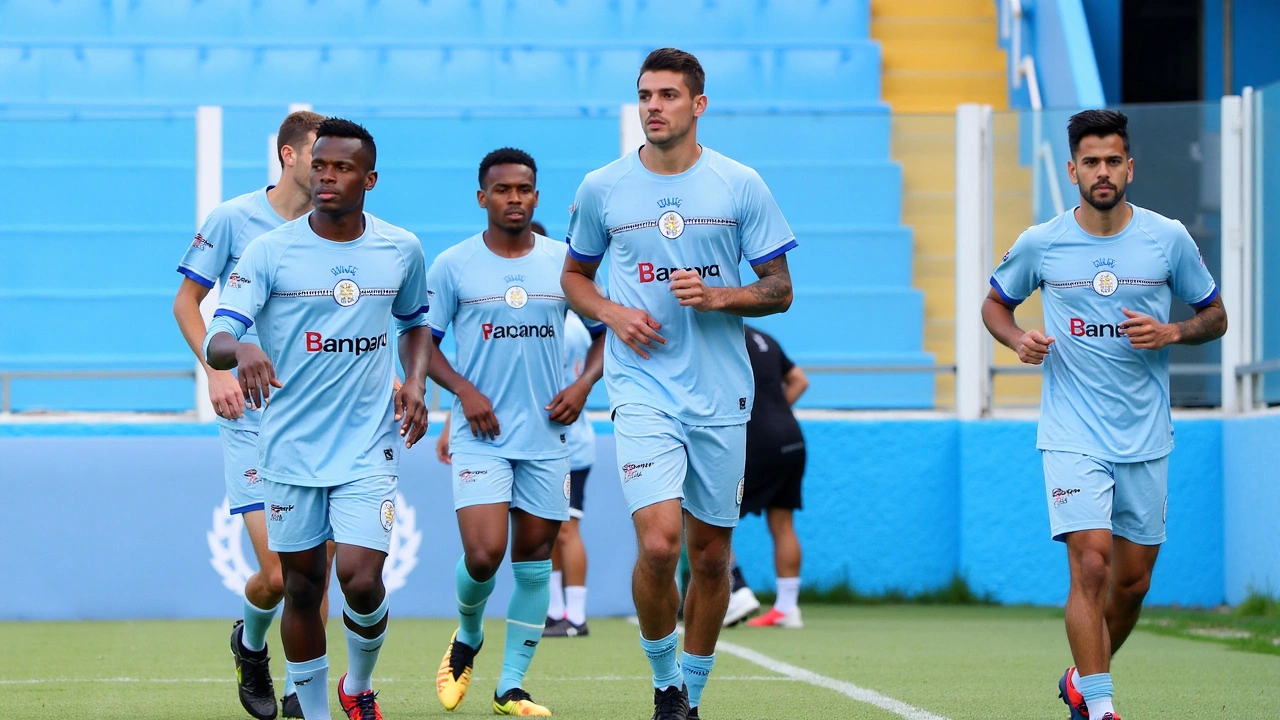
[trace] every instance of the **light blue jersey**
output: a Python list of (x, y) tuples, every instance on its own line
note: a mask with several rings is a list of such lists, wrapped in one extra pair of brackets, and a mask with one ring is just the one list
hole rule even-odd
[[(578, 315), (570, 311), (566, 315), (564, 337), (564, 374), (563, 379), (566, 387), (576, 381), (584, 372), (588, 353), (592, 342), (592, 335)], [(596, 453), (594, 433), (591, 422), (584, 409), (576, 422), (569, 426), (567, 434), (570, 457), (570, 470), (581, 470), (590, 468), (594, 462)]]
[(1111, 462), (1133, 463), (1163, 457), (1173, 448), (1169, 393), (1169, 348), (1158, 351), (1135, 349), (1118, 326), (1126, 320), (1122, 307), (1167, 323), (1172, 295), (1198, 308), (1215, 300), (1219, 290), (1183, 224), (1133, 205), (1133, 218), (1119, 234), (1109, 237), (1090, 236), (1078, 225), (1073, 210), (1023, 233), (995, 271), (990, 282), (1006, 302), (1019, 304), (1038, 288), (1042, 291), (1046, 335), (1056, 339), (1045, 361), (1038, 449), (1075, 452)]
[(742, 318), (719, 312), (701, 313), (681, 305), (669, 289), (670, 275), (678, 269), (696, 270), (710, 287), (740, 287), (739, 262), (744, 256), (755, 266), (797, 247), (795, 238), (765, 183), (754, 170), (704, 147), (697, 163), (682, 174), (667, 176), (648, 171), (636, 151), (586, 176), (578, 190), (569, 225), (569, 253), (582, 262), (599, 262), (609, 250), (610, 298), (624, 306), (645, 309), (661, 326), (666, 345), (652, 344), (647, 361), (613, 336), (608, 337), (605, 378), (612, 408), (633, 403), (655, 408), (688, 424), (706, 426), (743, 424), (749, 419), (754, 395), (753, 375), (745, 346)]
[[(206, 288), (212, 288), (217, 280), (225, 290), (228, 278), (249, 243), (255, 238), (284, 224), (285, 220), (275, 212), (267, 197), (270, 186), (234, 198), (217, 206), (208, 216), (180, 261), (177, 271)], [(257, 432), (260, 425), (261, 411), (246, 408), (243, 416), (238, 421), (217, 417), (218, 424), (232, 429)], [(256, 328), (251, 328), (241, 340), (258, 345)]]
[(228, 280), (204, 345), (219, 331), (243, 337), (250, 327), (257, 327), (261, 344), (284, 387), (273, 390), (264, 414), (259, 439), (259, 473), (270, 482), (326, 488), (370, 477), (397, 475), (397, 463), (402, 446), (393, 417), (393, 360), (387, 332), (394, 313), (400, 332), (425, 324), (428, 301), (423, 252), (415, 235), (365, 213), (365, 234), (352, 242), (334, 242), (319, 237), (309, 228), (309, 214), (260, 237), (249, 245)]
[(498, 257), (486, 246), (480, 233), (440, 253), (428, 272), (427, 281), (431, 294), (430, 324), (435, 335), (442, 338), (452, 324), (457, 348), (455, 369), (489, 399), (502, 432), (494, 440), (475, 438), (456, 398), (452, 409), (450, 447), (454, 454), (495, 456), (516, 461), (568, 457), (567, 427), (551, 421), (546, 407), (565, 386), (563, 337), (567, 303), (559, 282), (566, 251), (565, 244), (536, 234), (534, 249), (520, 258)]

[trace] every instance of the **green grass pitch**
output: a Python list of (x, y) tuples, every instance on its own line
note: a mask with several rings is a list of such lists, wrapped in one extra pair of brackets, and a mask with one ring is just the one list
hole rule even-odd
[[(1068, 713), (1057, 697), (1056, 683), (1069, 659), (1060, 613), (1050, 609), (983, 607), (845, 607), (807, 605), (804, 630), (794, 631), (732, 628), (722, 638), (779, 662), (867, 689), (948, 720), (1002, 718), (1064, 720)], [(246, 718), (236, 698), (226, 621), (0, 623), (0, 716), (11, 718), (91, 718), (133, 720), (172, 718)], [(1224, 718), (1246, 720), (1280, 717), (1280, 656), (1243, 652), (1223, 645), (1138, 630), (1115, 661), (1117, 707), (1126, 718)], [(621, 619), (592, 619), (589, 638), (543, 640), (525, 687), (560, 718), (648, 718), (652, 712), (648, 665), (637, 645), (637, 628)], [(445, 713), (434, 696), (434, 675), (454, 623), (443, 620), (398, 619), (394, 616), (374, 681), (387, 720), (492, 716), (490, 699), (500, 670), (503, 622), (489, 619), (486, 648), (478, 657), (471, 693), (456, 713)], [(836, 691), (783, 675), (722, 651), (703, 701), (702, 716), (708, 720), (775, 718), (891, 720), (902, 716), (858, 701)], [(336, 682), (347, 662), (340, 622), (329, 621), (331, 682)], [(270, 637), (274, 675), (283, 675), (283, 656), (275, 628)]]

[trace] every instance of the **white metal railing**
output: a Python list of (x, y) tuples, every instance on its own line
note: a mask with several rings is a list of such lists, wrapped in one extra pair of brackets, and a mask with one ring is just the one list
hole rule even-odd
[(1010, 84), (1015, 89), (1021, 88), (1025, 77), (1030, 105), (1034, 113), (1032, 170), (1033, 192), (1033, 211), (1038, 222), (1040, 215), (1040, 173), (1044, 172), (1044, 178), (1048, 182), (1054, 214), (1058, 215), (1065, 211), (1065, 204), (1062, 198), (1060, 182), (1057, 176), (1057, 164), (1052, 144), (1043, 139), (1041, 114), (1043, 103), (1034, 56), (1023, 52), (1022, 26), (1024, 19), (1024, 11), (1021, 0), (1004, 0), (1004, 10), (1001, 14), (1001, 36), (1010, 43)]

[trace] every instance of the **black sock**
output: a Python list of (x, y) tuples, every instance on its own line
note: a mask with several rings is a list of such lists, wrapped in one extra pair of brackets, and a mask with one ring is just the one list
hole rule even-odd
[(748, 585), (739, 566), (735, 563), (731, 569), (731, 592), (735, 592), (740, 589), (748, 586)]

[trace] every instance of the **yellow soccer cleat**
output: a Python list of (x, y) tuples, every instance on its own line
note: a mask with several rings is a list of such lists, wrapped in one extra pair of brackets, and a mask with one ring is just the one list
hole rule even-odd
[(480, 648), (473, 648), (457, 640), (457, 632), (455, 631), (440, 665), (437, 676), (437, 691), (438, 697), (444, 708), (449, 711), (455, 710), (465, 697), (471, 677), (474, 659)]
[(552, 714), (549, 709), (534, 702), (528, 693), (520, 688), (513, 688), (499, 698), (495, 693), (494, 704), (494, 713), (498, 715), (517, 716), (551, 717)]

